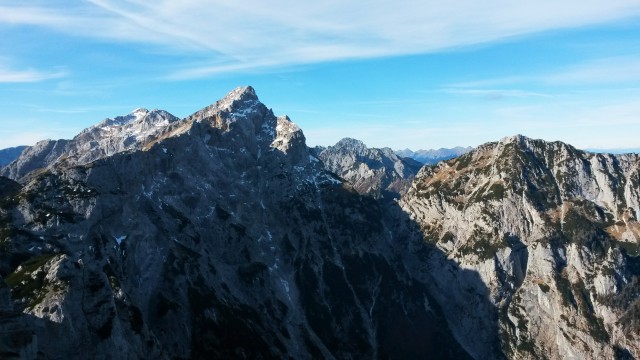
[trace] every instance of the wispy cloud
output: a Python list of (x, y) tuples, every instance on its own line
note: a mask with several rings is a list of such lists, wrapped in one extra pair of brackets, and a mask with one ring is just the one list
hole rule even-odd
[(543, 77), (542, 81), (552, 84), (598, 84), (621, 83), (636, 83), (640, 82), (640, 54), (635, 56), (630, 56), (607, 58), (600, 59), (577, 65)]
[(490, 100), (497, 100), (505, 98), (549, 98), (553, 96), (547, 94), (517, 89), (482, 89), (460, 88), (447, 88), (442, 91), (450, 94), (463, 95), (467, 95), (481, 97)]
[(66, 73), (62, 71), (50, 72), (45, 72), (32, 69), (20, 70), (11, 69), (0, 63), (0, 83), (23, 83), (38, 82), (53, 79), (64, 77)]
[(640, 82), (640, 54), (631, 56), (605, 57), (556, 69), (550, 72), (519, 76), (502, 77), (463, 82), (450, 85), (450, 90), (457, 93), (491, 92), (495, 90), (481, 89), (486, 87), (505, 86), (523, 84), (539, 84), (547, 86), (585, 85), (630, 84), (636, 84)]
[(399, 0), (390, 5), (386, 0), (323, 1), (314, 3), (279, 0), (264, 2), (241, 0), (231, 2), (218, 0), (159, 1), (148, 3), (137, 0), (90, 0), (84, 3), (40, 6), (8, 5), (0, 6), (0, 23), (18, 25), (37, 25), (85, 37), (149, 43), (172, 49), (194, 51), (211, 60), (208, 64), (185, 64), (170, 76), (175, 79), (195, 78), (223, 72), (233, 72), (326, 61), (424, 53), (467, 45), (497, 41), (507, 38), (553, 29), (583, 26), (640, 15), (640, 3), (636, 0), (575, 0), (561, 1), (545, 0), (527, 3), (499, 0), (484, 2), (461, 0), (456, 2)]

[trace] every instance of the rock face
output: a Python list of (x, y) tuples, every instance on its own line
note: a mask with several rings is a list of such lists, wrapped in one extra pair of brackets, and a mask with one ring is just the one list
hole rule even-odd
[(640, 255), (638, 214), (640, 210), (640, 156), (588, 154), (561, 143), (548, 143), (519, 136), (484, 145), (461, 157), (422, 168), (399, 201), (381, 201), (386, 191), (404, 192), (392, 184), (409, 179), (416, 168), (386, 150), (368, 149), (360, 142), (347, 139), (328, 149), (308, 149), (303, 133), (287, 116), (275, 117), (250, 87), (237, 88), (221, 100), (184, 119), (176, 119), (164, 112), (143, 110), (90, 127), (72, 140), (47, 141), (26, 150), (0, 178), (0, 358), (104, 359), (321, 358), (585, 359), (640, 358)]
[(403, 157), (413, 159), (423, 164), (430, 165), (434, 165), (443, 160), (449, 160), (469, 152), (474, 149), (471, 147), (457, 147), (453, 148), (442, 148), (435, 150), (434, 149), (428, 150), (421, 150), (413, 151), (409, 149), (395, 151), (397, 155)]
[(14, 147), (2, 149), (0, 149), (0, 167), (2, 167), (10, 163), (20, 156), (19, 155), (23, 152), (22, 151), (28, 146), (17, 146), (19, 147)]
[[(423, 275), (413, 274), (405, 264), (414, 264), (438, 249), (421, 241), (415, 224), (394, 204), (385, 205), (342, 184), (306, 146), (303, 132), (286, 117), (277, 117), (259, 101), (252, 87), (243, 87), (183, 120), (167, 121), (157, 128), (155, 120), (148, 136), (115, 128), (141, 122), (148, 114), (134, 120), (117, 120), (83, 132), (70, 142), (52, 144), (22, 155), (22, 165), (14, 162), (7, 174), (22, 183), (1, 180), (10, 185), (0, 201), (0, 274), (11, 291), (15, 324), (24, 324), (24, 342), (7, 347), (9, 352), (49, 358), (298, 358), (417, 358), (427, 354), (439, 358), (465, 359), (471, 357), (455, 338)], [(117, 130), (121, 136), (107, 140), (101, 134)], [(125, 146), (123, 138), (136, 140)]]
[(409, 158), (401, 158), (388, 148), (379, 149), (369, 148), (361, 141), (349, 138), (341, 139), (336, 145), (320, 150), (318, 156), (323, 162), (328, 170), (336, 174), (350, 183), (358, 193), (365, 195), (371, 195), (376, 198), (385, 197), (391, 198), (398, 197), (408, 189), (414, 177), (423, 165)]
[[(400, 205), (420, 224), (427, 242), (435, 245), (449, 258), (460, 264), (460, 268), (477, 272), (488, 288), (492, 306), (478, 306), (477, 298), (483, 298), (485, 289), (475, 290), (460, 273), (441, 267), (442, 253), (436, 253), (425, 262), (432, 274), (432, 293), (437, 295), (454, 333), (459, 339), (485, 329), (482, 318), (497, 318), (502, 350), (510, 358), (550, 358), (559, 359), (640, 358), (640, 305), (638, 277), (640, 273), (639, 243), (640, 157), (636, 155), (607, 155), (586, 153), (559, 142), (551, 143), (516, 136), (481, 146), (467, 154), (434, 167), (424, 167)], [(466, 348), (481, 349), (481, 344), (470, 340)]]

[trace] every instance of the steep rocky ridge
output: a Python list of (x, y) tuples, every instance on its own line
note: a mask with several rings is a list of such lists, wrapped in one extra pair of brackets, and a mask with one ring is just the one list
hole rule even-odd
[[(439, 358), (463, 359), (478, 355), (477, 348), (462, 347), (450, 331), (441, 308), (422, 277), (414, 275), (405, 265), (440, 249), (422, 243), (415, 226), (398, 207), (359, 194), (325, 169), (321, 161), (306, 147), (303, 132), (286, 117), (277, 117), (259, 101), (252, 87), (237, 88), (225, 98), (183, 120), (167, 122), (149, 137), (136, 141), (137, 146), (87, 162), (80, 152), (77, 157), (62, 157), (41, 151), (41, 157), (58, 158), (41, 170), (21, 173), (20, 184), (0, 177), (12, 188), (3, 194), (0, 206), (0, 244), (3, 248), (0, 274), (11, 290), (12, 306), (23, 314), (14, 316), (14, 323), (23, 325), (24, 342), (9, 345), (6, 354), (36, 354), (45, 358), (343, 358), (415, 358), (427, 354)], [(3, 341), (11, 334), (0, 333)]]
[(23, 152), (22, 151), (28, 146), (17, 146), (19, 147), (14, 147), (2, 149), (0, 149), (0, 167), (2, 167), (10, 163), (20, 156), (19, 155)]
[(82, 165), (123, 151), (139, 150), (141, 146), (156, 138), (168, 125), (180, 119), (163, 110), (148, 110), (139, 108), (127, 115), (104, 120), (98, 124), (84, 130), (71, 140), (44, 140), (31, 147), (27, 147), (16, 160), (0, 170), (0, 175), (19, 180), (31, 172), (38, 169), (45, 169), (59, 162), (64, 161), (70, 164)]
[[(469, 313), (498, 319), (503, 351), (510, 358), (550, 358), (559, 359), (640, 358), (639, 322), (640, 306), (638, 278), (640, 274), (639, 245), (640, 156), (595, 154), (584, 152), (559, 142), (550, 143), (519, 136), (484, 145), (458, 158), (422, 169), (401, 205), (421, 227), (427, 242), (435, 245), (464, 269), (477, 271), (489, 288), (489, 295), (495, 307), (478, 308), (475, 297), (484, 295), (466, 284), (464, 277), (441, 266), (441, 252), (415, 267), (428, 266), (433, 275), (432, 293), (440, 296), (440, 303), (455, 334), (482, 330), (484, 323), (469, 321)], [(464, 299), (449, 307), (445, 299)]]
[(318, 156), (323, 162), (326, 168), (349, 182), (359, 194), (371, 195), (377, 198), (383, 197), (396, 198), (408, 189), (414, 177), (423, 165), (409, 158), (402, 158), (397, 155), (389, 148), (369, 148), (361, 141), (345, 137), (333, 146), (328, 147), (319, 152)]

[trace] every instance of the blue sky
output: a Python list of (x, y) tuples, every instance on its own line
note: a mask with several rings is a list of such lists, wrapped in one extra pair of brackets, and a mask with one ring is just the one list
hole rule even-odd
[(346, 136), (362, 139), (369, 146), (416, 149), (476, 145), (518, 133), (547, 140), (561, 140), (582, 148), (640, 148), (640, 0), (582, 0), (521, 2), (460, 0), (455, 2), (404, 0), (328, 0), (315, 5), (284, 0), (240, 1), (195, 0), (146, 2), (139, 0), (2, 0), (0, 8), (0, 148), (32, 143), (45, 138), (70, 138), (83, 129), (106, 118), (125, 114), (138, 107), (160, 108), (182, 117), (216, 101), (238, 85), (253, 85), (262, 101), (278, 115), (287, 114), (303, 128), (309, 145), (329, 145)]

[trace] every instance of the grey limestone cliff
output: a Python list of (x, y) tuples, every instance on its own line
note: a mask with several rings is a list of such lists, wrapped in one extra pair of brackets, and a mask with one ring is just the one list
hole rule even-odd
[[(463, 268), (476, 271), (488, 287), (493, 307), (478, 307), (475, 298), (481, 293), (467, 286), (464, 277), (441, 267), (439, 256), (429, 259), (429, 269), (433, 272), (434, 286), (443, 298), (467, 298), (454, 306), (443, 305), (454, 334), (466, 336), (485, 329), (485, 323), (471, 319), (468, 314), (498, 319), (502, 346), (506, 355), (513, 358), (589, 359), (612, 358), (636, 358), (640, 356), (640, 344), (638, 323), (640, 304), (638, 293), (640, 225), (637, 221), (640, 196), (640, 157), (636, 155), (612, 155), (587, 153), (560, 142), (549, 143), (520, 136), (515, 136), (481, 146), (466, 155), (422, 170), (406, 197), (402, 199), (402, 206), (420, 225), (427, 241), (435, 245)], [(481, 345), (468, 340), (475, 348)]]

